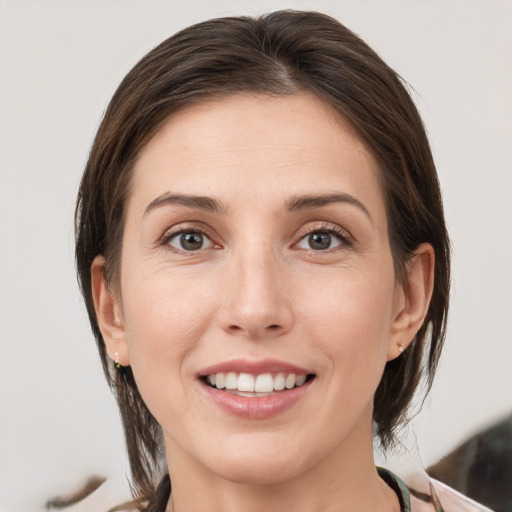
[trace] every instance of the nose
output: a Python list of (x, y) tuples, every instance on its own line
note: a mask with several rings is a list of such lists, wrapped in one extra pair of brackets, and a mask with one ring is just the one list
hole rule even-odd
[(224, 277), (223, 293), (225, 294), (220, 314), (220, 321), (223, 329), (232, 335), (243, 336), (255, 340), (259, 340), (281, 336), (290, 330), (293, 322), (293, 317), (287, 283), (288, 276), (286, 270), (274, 255), (272, 249), (261, 247), (254, 251), (247, 250), (232, 259), (229, 270)]

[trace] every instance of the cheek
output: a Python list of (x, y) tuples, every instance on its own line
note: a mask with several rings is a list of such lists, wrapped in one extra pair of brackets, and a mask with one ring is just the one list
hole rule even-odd
[[(125, 324), (130, 360), (139, 387), (144, 388), (161, 382), (160, 378), (176, 382), (182, 378), (181, 373), (188, 355), (198, 343), (204, 331), (212, 321), (213, 301), (208, 291), (210, 287), (202, 281), (201, 286), (189, 276), (163, 271), (140, 273), (137, 278), (127, 279), (123, 285)], [(149, 397), (155, 395), (148, 392)]]
[(211, 288), (204, 280), (199, 283), (187, 275), (180, 277), (179, 273), (162, 270), (153, 271), (140, 272), (137, 279), (127, 280), (123, 292), (128, 299), (124, 305), (127, 340), (130, 357), (130, 363), (138, 389), (146, 405), (165, 432), (171, 431), (180, 439), (187, 439), (187, 423), (177, 419), (196, 417), (191, 387), (187, 379), (190, 375), (190, 361), (206, 330), (213, 320), (212, 310), (213, 306), (212, 298), (203, 291)]
[(339, 271), (314, 280), (308, 288), (309, 292), (300, 294), (304, 299), (301, 303), (301, 311), (299, 315), (308, 331), (308, 335), (330, 360), (331, 370), (335, 376), (342, 378), (349, 386), (355, 386), (372, 375), (372, 380), (379, 379), (386, 360), (388, 343), (393, 313), (394, 281), (392, 272), (375, 269), (373, 271), (357, 272)]

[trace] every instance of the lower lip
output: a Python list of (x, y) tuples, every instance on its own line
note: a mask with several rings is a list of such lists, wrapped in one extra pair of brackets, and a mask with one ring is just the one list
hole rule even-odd
[(214, 388), (202, 383), (202, 387), (207, 396), (218, 406), (223, 410), (231, 414), (242, 418), (251, 419), (267, 419), (278, 415), (290, 408), (303, 398), (309, 389), (312, 380), (299, 387), (288, 390), (280, 391), (268, 396), (260, 397), (248, 397), (240, 396)]

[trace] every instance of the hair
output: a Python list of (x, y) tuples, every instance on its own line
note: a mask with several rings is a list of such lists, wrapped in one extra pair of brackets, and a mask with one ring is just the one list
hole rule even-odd
[(311, 93), (323, 99), (348, 122), (378, 162), (388, 218), (390, 244), (397, 279), (406, 284), (407, 265), (419, 244), (428, 242), (435, 251), (435, 269), (433, 293), (425, 321), (407, 351), (387, 364), (374, 398), (374, 420), (376, 434), (385, 448), (391, 446), (397, 429), (407, 418), (407, 409), (419, 384), (425, 376), (425, 395), (430, 390), (445, 336), (450, 281), (449, 242), (445, 224), (439, 183), (427, 136), (420, 117), (403, 81), (365, 42), (335, 19), (316, 12), (287, 11), (274, 12), (260, 17), (232, 17), (209, 20), (186, 28), (163, 42), (140, 60), (119, 85), (105, 113), (92, 147), (79, 190), (75, 216), (77, 273), (106, 376), (119, 403), (132, 473), (134, 496), (149, 499), (155, 492), (155, 483), (161, 476), (162, 443), (160, 427), (140, 396), (130, 366), (117, 373), (107, 354), (95, 313), (91, 290), (91, 264), (96, 256), (104, 255), (106, 282), (115, 288), (120, 264), (126, 202), (134, 164), (141, 149), (170, 117), (179, 110), (207, 99), (248, 92), (275, 96)]

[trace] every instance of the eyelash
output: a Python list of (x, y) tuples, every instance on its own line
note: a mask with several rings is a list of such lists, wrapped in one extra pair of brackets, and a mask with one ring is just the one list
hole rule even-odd
[(294, 245), (301, 242), (311, 235), (317, 233), (332, 235), (340, 242), (340, 245), (333, 248), (329, 248), (324, 250), (319, 250), (309, 249), (309, 252), (316, 255), (327, 254), (337, 250), (353, 246), (354, 241), (352, 236), (344, 229), (339, 226), (326, 223), (323, 223), (318, 226), (315, 226), (314, 229), (308, 228), (307, 232), (300, 236), (299, 242), (296, 242)]
[(220, 244), (216, 244), (213, 240), (213, 237), (208, 230), (203, 227), (184, 225), (176, 225), (171, 231), (167, 231), (160, 240), (159, 245), (169, 248), (174, 251), (181, 253), (190, 255), (191, 253), (200, 252), (200, 250), (194, 251), (181, 250), (170, 246), (170, 241), (175, 238), (187, 233), (196, 233), (202, 235), (209, 240), (210, 240), (213, 246), (218, 248)]
[[(295, 245), (302, 241), (312, 234), (317, 233), (332, 235), (339, 241), (342, 247), (351, 247), (354, 242), (353, 238), (347, 231), (340, 227), (332, 224), (323, 223), (320, 225), (309, 229), (304, 234), (300, 235), (299, 241), (292, 244)], [(179, 236), (188, 233), (196, 233), (204, 236), (213, 244), (213, 248), (218, 248), (221, 246), (213, 241), (213, 236), (204, 228), (195, 226), (180, 225), (173, 227), (172, 231), (167, 231), (161, 239), (159, 245), (167, 247), (170, 247), (170, 241)], [(319, 254), (332, 252), (340, 247), (336, 246), (337, 247), (320, 250), (309, 249), (309, 252)], [(193, 251), (181, 250), (173, 247), (172, 250), (180, 253), (184, 253), (189, 255), (202, 250)]]

